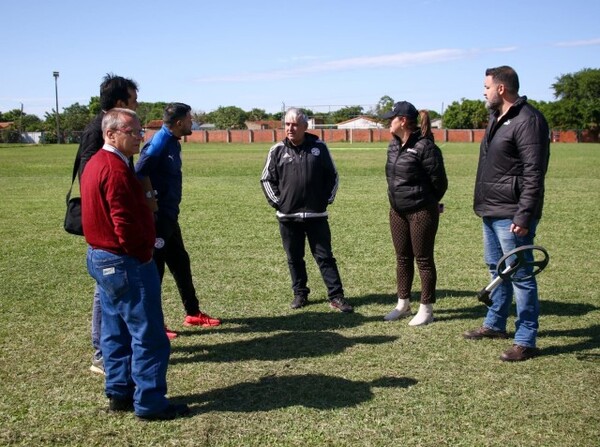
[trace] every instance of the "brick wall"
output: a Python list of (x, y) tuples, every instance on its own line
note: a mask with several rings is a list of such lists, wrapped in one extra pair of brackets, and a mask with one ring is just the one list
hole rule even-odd
[[(285, 131), (281, 129), (263, 129), (261, 130), (207, 130), (192, 131), (192, 135), (184, 137), (183, 142), (206, 143), (263, 143), (268, 144), (280, 141), (285, 138)], [(309, 132), (316, 135), (324, 141), (329, 143), (338, 142), (344, 142), (359, 143), (363, 142), (376, 143), (387, 143), (390, 139), (389, 129), (309, 129)], [(483, 139), (485, 129), (432, 129), (436, 143), (453, 142), (468, 142), (479, 143)], [(552, 131), (552, 141), (563, 143), (590, 142), (598, 142), (598, 136), (586, 131), (579, 133), (575, 131)], [(145, 142), (150, 139), (157, 130), (148, 130), (145, 134)]]

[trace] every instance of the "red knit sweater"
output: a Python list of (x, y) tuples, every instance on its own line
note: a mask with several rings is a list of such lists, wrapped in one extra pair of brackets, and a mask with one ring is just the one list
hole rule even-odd
[(141, 263), (151, 260), (155, 239), (155, 230), (152, 212), (146, 203), (142, 186), (134, 173), (118, 155), (105, 150), (99, 150), (87, 163), (81, 179), (82, 223), (87, 243), (93, 248), (100, 249), (117, 254), (123, 254), (137, 258)]

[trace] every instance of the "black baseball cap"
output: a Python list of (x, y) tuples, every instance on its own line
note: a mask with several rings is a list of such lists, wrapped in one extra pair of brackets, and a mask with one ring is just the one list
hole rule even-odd
[(416, 120), (418, 116), (418, 112), (414, 105), (406, 101), (401, 101), (395, 103), (392, 110), (384, 114), (383, 117), (385, 119), (390, 119), (397, 116), (405, 116), (411, 119)]

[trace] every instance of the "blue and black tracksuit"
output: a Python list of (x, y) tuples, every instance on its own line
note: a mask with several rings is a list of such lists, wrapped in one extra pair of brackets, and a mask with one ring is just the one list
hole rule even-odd
[(137, 177), (149, 177), (153, 187), (157, 193), (158, 211), (156, 215), (156, 243), (153, 257), (157, 265), (161, 280), (164, 276), (165, 264), (169, 267), (177, 286), (187, 315), (197, 315), (200, 311), (195, 289), (193, 283), (189, 256), (184, 245), (178, 219), (182, 194), (182, 169), (181, 146), (178, 138), (173, 133), (164, 125), (141, 150), (140, 157), (135, 167)]

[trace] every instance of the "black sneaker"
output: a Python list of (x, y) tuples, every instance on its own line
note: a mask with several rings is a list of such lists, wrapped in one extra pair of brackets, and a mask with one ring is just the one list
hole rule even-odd
[(109, 400), (109, 406), (108, 411), (109, 413), (116, 412), (128, 412), (134, 410), (133, 402), (133, 398), (129, 398), (121, 399), (111, 397)]
[(345, 313), (351, 313), (353, 312), (353, 308), (344, 297), (335, 297), (331, 299), (330, 298), (329, 304), (332, 309), (338, 310)]
[(146, 415), (137, 415), (138, 418), (145, 421), (170, 420), (188, 415), (189, 415), (190, 411), (189, 407), (184, 404), (169, 404), (165, 409), (157, 413)]
[(295, 295), (293, 300), (291, 304), (291, 308), (294, 309), (298, 309), (303, 307), (307, 305), (308, 301), (308, 297), (304, 295)]

